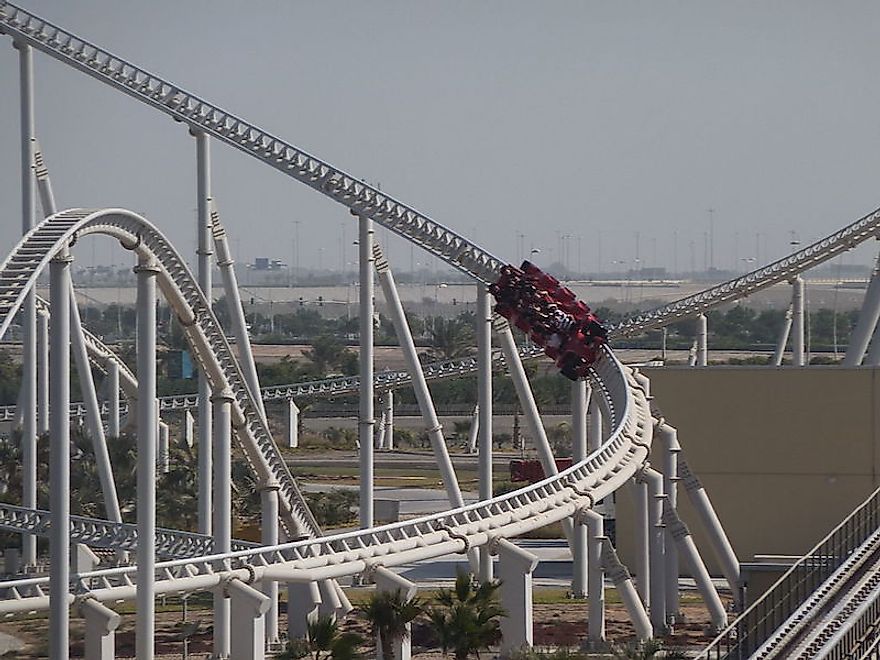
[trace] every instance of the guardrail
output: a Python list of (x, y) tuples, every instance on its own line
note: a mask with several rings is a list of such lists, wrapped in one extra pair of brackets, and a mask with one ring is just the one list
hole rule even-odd
[(698, 657), (702, 659), (746, 659), (792, 616), (821, 585), (832, 576), (848, 557), (867, 541), (880, 525), (880, 489), (878, 489), (808, 553), (791, 567), (771, 588), (726, 628)]

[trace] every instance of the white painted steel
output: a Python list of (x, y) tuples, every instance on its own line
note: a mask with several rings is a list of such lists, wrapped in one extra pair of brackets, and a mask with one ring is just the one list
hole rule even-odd
[(708, 336), (707, 317), (701, 313), (697, 315), (696, 356), (696, 366), (705, 367), (708, 365)]
[[(666, 501), (673, 510), (677, 510), (678, 496), (678, 455), (682, 449), (677, 439), (677, 430), (660, 418), (655, 428), (655, 439), (659, 438), (663, 452), (663, 490), (666, 495)], [(670, 530), (667, 524), (666, 531), (665, 549), (666, 603), (667, 617), (670, 623), (675, 623), (680, 617), (679, 578), (679, 562), (678, 551)]]
[(792, 365), (801, 367), (806, 365), (805, 318), (805, 299), (804, 280), (800, 276), (796, 276), (791, 280), (792, 288)]
[(51, 336), (50, 365), (50, 464), (49, 477), (51, 485), (50, 494), (51, 525), (50, 532), (50, 586), (49, 653), (51, 660), (62, 660), (69, 657), (69, 604), (67, 599), (70, 577), (70, 406), (70, 323), (69, 308), (71, 259), (65, 246), (50, 262), (50, 299), (58, 310), (54, 318)]
[(137, 535), (138, 541), (136, 554), (137, 564), (136, 652), (138, 660), (148, 660), (154, 657), (155, 603), (154, 588), (156, 577), (155, 568), (156, 506), (156, 472), (158, 417), (155, 403), (157, 379), (156, 372), (156, 278), (161, 269), (150, 256), (141, 255), (135, 269), (137, 280), (137, 361), (138, 393), (137, 418), (138, 427), (137, 440)]
[[(276, 546), (280, 541), (279, 534), (278, 483), (270, 483), (263, 486), (261, 490), (261, 543), (266, 546)], [(265, 639), (268, 644), (277, 644), (280, 640), (278, 622), (278, 582), (269, 580), (262, 583), (260, 587), (269, 600), (269, 608), (266, 612), (265, 621)]]
[[(204, 132), (193, 131), (196, 142), (197, 214), (196, 234), (197, 238), (198, 284), (209, 308), (212, 306), (211, 239), (210, 231), (211, 225), (210, 213), (211, 197), (210, 142)], [(213, 531), (212, 508), (213, 450), (212, 407), (210, 402), (211, 390), (209, 380), (199, 373), (197, 402), (198, 430), (198, 472), (199, 476), (198, 515), (198, 530), (200, 534), (211, 535)]]
[(648, 526), (647, 531), (649, 555), (649, 573), (647, 582), (649, 586), (648, 600), (650, 616), (655, 633), (665, 635), (667, 628), (666, 606), (665, 553), (665, 530), (662, 516), (665, 497), (663, 490), (663, 476), (657, 471), (649, 467), (643, 470), (641, 477), (647, 486), (648, 502)]
[[(23, 306), (21, 321), (22, 329), (22, 394), (20, 401), (22, 464), (22, 502), (25, 507), (35, 508), (37, 503), (37, 413), (36, 335), (37, 329), (35, 293), (30, 293)], [(22, 233), (26, 235), (33, 227), (35, 215), (34, 179), (32, 172), (32, 153), (34, 132), (33, 83), (33, 54), (31, 48), (23, 42), (14, 40), (13, 44), (19, 53), (20, 119), (20, 158)], [(22, 563), (27, 566), (35, 566), (37, 557), (36, 538), (25, 534), (22, 538)]]
[[(493, 466), (492, 462), (493, 450), (492, 443), (493, 437), (492, 362), (492, 315), (490, 295), (487, 288), (482, 283), (477, 283), (477, 295), (475, 321), (476, 325), (475, 333), (477, 352), (477, 398), (475, 422), (476, 422), (478, 457), (478, 488), (481, 501), (493, 498)], [(481, 550), (479, 558), (480, 565), (479, 576), (482, 581), (491, 581), (494, 576), (494, 567), (491, 555), (486, 550)]]
[[(232, 500), (231, 485), (232, 452), (231, 443), (232, 432), (231, 407), (234, 399), (230, 390), (226, 389), (221, 391), (214, 390), (211, 398), (213, 425), (213, 461), (214, 507), (213, 530), (215, 551), (224, 554), (231, 552), (232, 530)], [(214, 594), (213, 631), (214, 657), (225, 658), (229, 657), (231, 644), (230, 635), (230, 605), (228, 597), (222, 589), (215, 589)]]
[(879, 254), (873, 268), (870, 280), (855, 328), (851, 332), (849, 343), (845, 356), (842, 362), (843, 367), (853, 367), (861, 364), (870, 342), (876, 344), (876, 330), (880, 316), (880, 256)]
[(374, 278), (373, 227), (371, 219), (361, 214), (358, 218), (359, 234), (359, 372), (362, 377), (360, 381), (358, 430), (360, 475), (359, 484), (359, 522), (362, 529), (372, 528), (374, 519), (374, 385), (373, 381), (374, 363), (373, 329), (374, 299)]
[(49, 316), (44, 310), (37, 310), (37, 336), (36, 345), (37, 359), (36, 370), (37, 392), (37, 402), (36, 417), (37, 433), (41, 435), (49, 432)]
[[(586, 381), (579, 380), (571, 383), (571, 418), (572, 440), (572, 460), (576, 463), (585, 460), (588, 454), (587, 439), (587, 431), (588, 387)], [(588, 569), (587, 531), (586, 524), (577, 524), (577, 517), (572, 531), (572, 574), (571, 593), (574, 598), (583, 598), (587, 595)]]
[(782, 365), (783, 358), (786, 346), (788, 342), (793, 322), (793, 309), (791, 303), (785, 313), (783, 324), (777, 342), (773, 357), (771, 363), (776, 366)]

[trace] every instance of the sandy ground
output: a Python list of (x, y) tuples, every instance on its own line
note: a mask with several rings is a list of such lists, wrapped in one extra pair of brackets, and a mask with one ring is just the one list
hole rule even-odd
[[(588, 608), (584, 601), (572, 601), (556, 604), (534, 604), (534, 641), (536, 647), (578, 647), (586, 643)], [(677, 625), (674, 633), (663, 638), (664, 647), (695, 650), (708, 643), (712, 638), (705, 633), (710, 622), (704, 606), (686, 599), (682, 606), (683, 622)], [(21, 642), (21, 647), (2, 656), (27, 660), (47, 657), (46, 619), (33, 619), (0, 624), (0, 633), (8, 635)], [(156, 657), (169, 658), (183, 658), (183, 647), (179, 625), (181, 616), (179, 612), (159, 612), (157, 616)], [(211, 649), (210, 610), (196, 610), (189, 613), (189, 621), (200, 621), (199, 632), (189, 642), (189, 657), (202, 659), (210, 656)], [(621, 643), (634, 639), (634, 634), (625, 610), (620, 604), (614, 603), (607, 606), (606, 623), (607, 640)], [(116, 636), (116, 658), (134, 657), (134, 637), (135, 619), (133, 615), (125, 614)], [(413, 657), (425, 660), (442, 657), (438, 650), (431, 646), (429, 626), (423, 623), (416, 625), (413, 631)], [(71, 658), (83, 658), (83, 629), (81, 620), (74, 619), (71, 634)], [(355, 631), (368, 639), (367, 623), (355, 616), (349, 616), (344, 623), (344, 629)], [(365, 644), (362, 649), (364, 657), (374, 657), (372, 644)], [(286, 630), (286, 616), (283, 603), (280, 630)]]

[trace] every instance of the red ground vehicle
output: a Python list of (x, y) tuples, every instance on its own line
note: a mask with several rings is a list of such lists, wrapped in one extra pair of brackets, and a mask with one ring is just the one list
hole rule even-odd
[[(509, 461), (510, 477), (511, 482), (523, 482), (536, 483), (546, 478), (541, 462), (537, 459), (529, 460), (522, 460), (517, 459)], [(569, 457), (555, 458), (556, 467), (558, 471), (562, 471), (572, 466), (572, 459)]]
[(558, 280), (525, 260), (520, 268), (509, 265), (503, 267), (499, 279), (488, 288), (497, 301), (495, 311), (529, 336), (531, 340), (540, 346), (567, 378), (575, 380), (586, 376), (590, 366), (597, 360), (599, 347), (607, 341), (607, 331), (585, 303), (577, 300), (573, 292), (560, 284)]

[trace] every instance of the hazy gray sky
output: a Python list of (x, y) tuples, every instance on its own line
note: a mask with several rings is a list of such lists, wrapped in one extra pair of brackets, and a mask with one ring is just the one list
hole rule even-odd
[[(757, 255), (764, 262), (786, 253), (793, 236), (805, 244), (880, 206), (880, 85), (878, 81), (880, 4), (868, 2), (299, 2), (19, 0), (24, 7), (197, 94), (385, 190), (510, 261), (538, 246), (542, 263), (560, 259), (559, 243), (566, 243), (571, 267), (620, 269), (614, 262), (704, 267), (710, 208), (714, 208), (714, 264), (725, 269)], [(195, 242), (195, 147), (184, 126), (40, 54), (36, 54), (37, 128), (51, 172), (59, 206), (123, 206), (146, 213), (192, 261)], [(214, 194), (241, 262), (260, 256), (292, 261), (294, 221), (299, 221), (302, 266), (336, 266), (355, 259), (353, 220), (342, 207), (229, 147), (214, 144)], [(5, 37), (5, 56), (0, 56), (0, 203), (4, 217), (0, 237), (4, 255), (19, 235), (17, 56)], [(103, 243), (78, 249), (78, 262), (128, 262), (121, 252)], [(396, 240), (387, 240), (394, 260), (403, 269), (426, 258)], [(868, 264), (873, 247), (846, 257)]]

